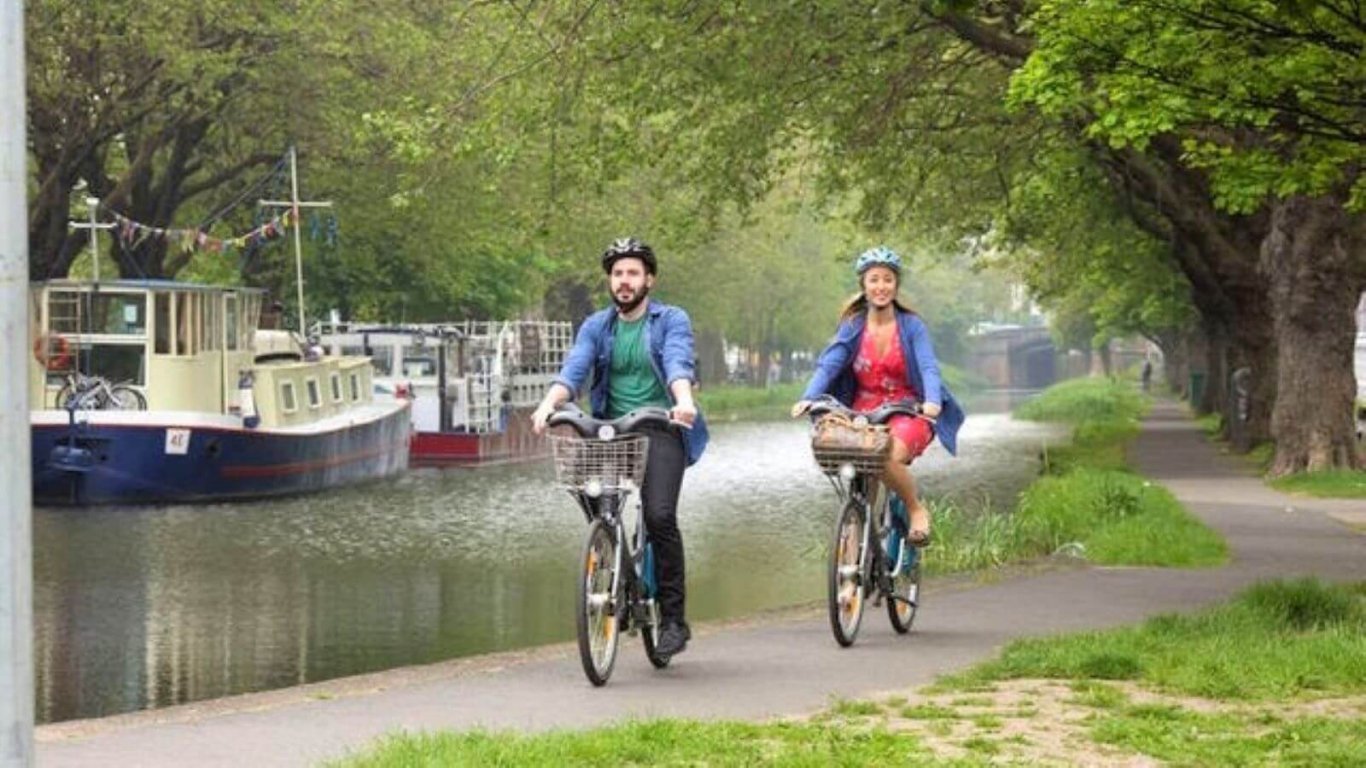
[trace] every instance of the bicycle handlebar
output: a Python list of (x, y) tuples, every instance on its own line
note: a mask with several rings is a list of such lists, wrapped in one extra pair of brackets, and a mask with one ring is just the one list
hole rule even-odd
[(921, 402), (914, 400), (904, 400), (887, 403), (869, 412), (858, 412), (847, 406), (832, 396), (824, 395), (812, 402), (808, 412), (813, 419), (828, 413), (841, 413), (851, 417), (860, 416), (866, 418), (868, 423), (876, 425), (885, 423), (896, 415), (918, 417), (923, 415)]
[(587, 438), (596, 438), (601, 436), (603, 427), (610, 427), (613, 436), (621, 434), (629, 434), (637, 432), (640, 427), (653, 426), (676, 429), (679, 425), (670, 418), (669, 411), (663, 408), (649, 406), (636, 409), (616, 419), (597, 419), (586, 413), (573, 403), (561, 404), (546, 422), (548, 426), (570, 425), (580, 436)]

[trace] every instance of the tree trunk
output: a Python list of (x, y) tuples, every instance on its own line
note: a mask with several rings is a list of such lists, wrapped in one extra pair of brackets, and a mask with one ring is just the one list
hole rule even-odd
[(1338, 468), (1354, 469), (1362, 466), (1355, 442), (1353, 416), (1355, 385), (1353, 372), (1354, 310), (1366, 281), (1366, 224), (1345, 212), (1341, 201), (1329, 196), (1316, 198), (1294, 197), (1276, 203), (1271, 228), (1261, 250), (1261, 266), (1270, 281), (1278, 355), (1278, 393), (1271, 422), (1276, 447), (1271, 476)]

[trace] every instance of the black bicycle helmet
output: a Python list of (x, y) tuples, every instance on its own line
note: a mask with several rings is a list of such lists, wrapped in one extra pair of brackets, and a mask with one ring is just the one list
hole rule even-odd
[(649, 274), (657, 274), (657, 260), (651, 247), (633, 236), (615, 239), (602, 255), (602, 264), (604, 271), (610, 273), (613, 265), (618, 259), (626, 257), (634, 257), (642, 260)]

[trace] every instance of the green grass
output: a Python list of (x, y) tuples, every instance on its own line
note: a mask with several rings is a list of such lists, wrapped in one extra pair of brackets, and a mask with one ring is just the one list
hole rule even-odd
[(1344, 720), (1314, 717), (1299, 718), (1268, 725), (1250, 724), (1246, 717), (1229, 714), (1210, 714), (1193, 712), (1180, 707), (1130, 706), (1102, 716), (1092, 723), (1092, 735), (1096, 741), (1143, 754), (1176, 765), (1253, 765), (1358, 766), (1366, 764), (1366, 720)]
[(1022, 640), (1010, 644), (998, 659), (944, 681), (951, 689), (1007, 679), (1038, 678), (1139, 681), (1163, 692), (1217, 699), (1274, 703), (1299, 697), (1359, 694), (1366, 691), (1366, 585), (1331, 586), (1312, 580), (1260, 583), (1227, 605), (1192, 616), (1168, 615), (1157, 617), (1135, 627), (1050, 638)]
[(1057, 421), (1077, 424), (1088, 421), (1118, 421), (1138, 419), (1147, 407), (1145, 399), (1130, 382), (1101, 378), (1079, 378), (1062, 382), (1047, 389), (1015, 410), (1016, 418), (1037, 421)]
[(1137, 419), (1147, 405), (1130, 384), (1098, 379), (1067, 381), (1047, 390), (1026, 406), (1033, 415), (1069, 421), (1075, 425), (1072, 443), (1044, 451), (1044, 475), (1022, 493), (1012, 514), (984, 511), (972, 512), (950, 503), (931, 504), (936, 545), (926, 552), (925, 568), (931, 574), (983, 570), (1010, 562), (1047, 556), (1064, 549), (1100, 564), (1190, 567), (1219, 565), (1228, 558), (1224, 541), (1189, 514), (1169, 492), (1129, 472), (1124, 448), (1139, 432)]
[(1319, 497), (1338, 498), (1366, 498), (1366, 471), (1331, 470), (1321, 472), (1294, 474), (1270, 480), (1272, 487), (1282, 491)]
[(792, 405), (799, 399), (805, 386), (805, 381), (784, 383), (771, 388), (755, 387), (740, 385), (711, 385), (703, 387), (698, 393), (699, 404), (706, 418), (711, 421), (775, 419), (788, 416)]
[(446, 733), (390, 736), (373, 749), (333, 765), (361, 768), (466, 765), (516, 766), (529, 765), (582, 766), (618, 765), (705, 766), (779, 765), (784, 766), (839, 766), (930, 764), (932, 758), (915, 737), (879, 729), (853, 728), (845, 724), (823, 725), (779, 723), (763, 724), (660, 720), (625, 724), (581, 732), (555, 732), (531, 736), (512, 733)]

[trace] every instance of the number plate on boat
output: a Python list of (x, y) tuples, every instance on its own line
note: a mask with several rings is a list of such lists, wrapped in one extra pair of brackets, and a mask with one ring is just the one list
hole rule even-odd
[(165, 453), (169, 455), (183, 455), (187, 454), (191, 436), (191, 429), (172, 428), (166, 430), (166, 436)]

